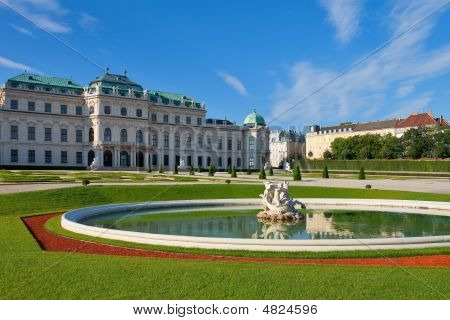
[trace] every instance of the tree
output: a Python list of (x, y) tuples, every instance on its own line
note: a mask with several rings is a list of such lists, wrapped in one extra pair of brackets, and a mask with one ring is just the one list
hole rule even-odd
[(227, 168), (228, 175), (229, 174), (233, 173), (232, 172), (232, 168), (230, 164)]
[(208, 176), (214, 176), (214, 171), (213, 166), (210, 166), (208, 172)]
[(366, 178), (365, 174), (364, 167), (361, 167), (358, 175), (358, 179), (361, 180), (365, 180)]
[(323, 153), (323, 158), (326, 159), (332, 159), (333, 157), (333, 155), (331, 151), (327, 150)]
[(261, 166), (259, 174), (259, 179), (266, 179), (266, 174), (263, 166), (262, 168)]
[(235, 166), (233, 166), (232, 169), (231, 177), (233, 178), (237, 178), (237, 174)]
[(269, 167), (269, 171), (268, 175), (271, 176), (273, 176), (274, 175), (273, 170), (273, 168), (271, 164)]
[(194, 169), (192, 165), (190, 165), (189, 170), (189, 174), (191, 175), (195, 175), (195, 173)]
[(178, 174), (178, 166), (179, 165), (175, 164), (173, 172), (173, 174)]
[(385, 135), (382, 140), (382, 145), (378, 153), (378, 158), (387, 159), (396, 159), (401, 157), (404, 153), (404, 148), (402, 143), (400, 139), (390, 134)]
[(162, 173), (160, 174), (164, 173), (164, 166), (161, 164), (160, 163), (159, 169), (159, 173)]
[(406, 155), (414, 159), (417, 159), (425, 157), (431, 157), (433, 147), (434, 147), (432, 131), (424, 126), (416, 128), (412, 128), (405, 132), (402, 138), (403, 143), (406, 147)]
[(150, 165), (148, 166), (147, 167), (147, 172), (150, 173), (152, 172), (152, 166)]
[(294, 181), (298, 181), (302, 180), (300, 169), (300, 166), (296, 165), (295, 166), (293, 172), (293, 179)]
[(252, 173), (251, 167), (249, 165), (247, 168), (247, 175), (251, 175)]
[(328, 179), (329, 177), (328, 169), (326, 165), (323, 170), (322, 176), (323, 178)]
[(203, 170), (200, 164), (198, 167), (198, 173), (202, 173)]

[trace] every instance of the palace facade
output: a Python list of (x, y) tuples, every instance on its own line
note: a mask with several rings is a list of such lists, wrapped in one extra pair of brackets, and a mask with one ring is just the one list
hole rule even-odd
[(84, 87), (72, 80), (25, 73), (7, 80), (0, 90), (0, 166), (12, 165), (74, 167), (89, 166), (95, 158), (101, 168), (146, 168), (151, 165), (155, 171), (162, 164), (168, 171), (183, 160), (186, 165), (205, 168), (213, 164), (218, 169), (225, 169), (229, 166), (234, 166), (238, 169), (251, 168), (258, 169), (269, 160), (269, 130), (262, 116), (255, 111), (249, 114), (241, 126), (227, 120), (206, 118), (206, 105), (184, 95), (144, 89), (125, 75), (107, 73), (97, 78)]

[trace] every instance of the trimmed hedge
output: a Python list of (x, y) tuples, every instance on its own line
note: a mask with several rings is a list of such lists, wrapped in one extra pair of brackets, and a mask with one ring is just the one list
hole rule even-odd
[(430, 172), (450, 172), (450, 161), (446, 160), (308, 160), (302, 159), (298, 161), (302, 169), (323, 169), (326, 165), (329, 170), (355, 170), (359, 171), (362, 166), (369, 171), (407, 171)]
[(15, 170), (84, 170), (88, 169), (84, 166), (54, 166), (48, 165), (50, 166), (40, 165), (0, 165), (0, 169)]

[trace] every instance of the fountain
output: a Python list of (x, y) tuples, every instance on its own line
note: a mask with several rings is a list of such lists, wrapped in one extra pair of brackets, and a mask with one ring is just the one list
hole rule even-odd
[(288, 189), (288, 182), (286, 181), (280, 183), (265, 182), (265, 188), (264, 193), (260, 196), (262, 199), (264, 210), (256, 214), (258, 219), (272, 221), (294, 221), (304, 218), (303, 214), (301, 214), (296, 210), (295, 205), (297, 204), (304, 208), (306, 208), (304, 204), (290, 197)]

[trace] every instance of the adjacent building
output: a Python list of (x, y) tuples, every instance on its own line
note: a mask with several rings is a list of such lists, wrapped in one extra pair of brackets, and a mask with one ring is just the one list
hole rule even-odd
[(270, 164), (274, 167), (279, 168), (283, 167), (284, 163), (289, 161), (295, 158), (304, 158), (306, 148), (304, 136), (302, 134), (292, 130), (279, 130), (275, 131), (270, 131)]
[(309, 126), (306, 136), (306, 157), (310, 159), (319, 159), (323, 158), (323, 153), (327, 150), (331, 150), (331, 143), (337, 138), (346, 138), (357, 135), (374, 134), (386, 135), (390, 134), (394, 136), (401, 137), (409, 128), (416, 128), (420, 126), (430, 126), (441, 125), (448, 126), (448, 123), (444, 120), (442, 115), (436, 119), (431, 110), (426, 113), (414, 113), (404, 119), (391, 119), (379, 121), (354, 123), (350, 122), (338, 125), (321, 127), (317, 125)]
[(170, 170), (183, 159), (185, 164), (200, 167), (214, 166), (221, 170), (233, 165), (239, 169), (250, 167), (258, 169), (269, 160), (269, 130), (262, 116), (255, 111), (248, 115), (241, 126), (226, 120), (206, 118), (206, 105), (182, 94), (143, 89), (141, 85), (130, 80), (127, 76), (106, 72), (103, 76), (95, 78), (86, 88), (73, 80), (25, 73), (7, 80), (0, 90), (0, 165), (79, 166), (89, 166), (95, 158), (101, 168), (145, 168), (150, 165), (155, 169), (161, 165)]

